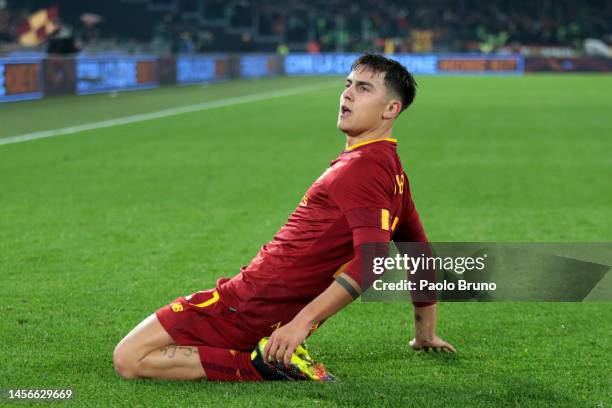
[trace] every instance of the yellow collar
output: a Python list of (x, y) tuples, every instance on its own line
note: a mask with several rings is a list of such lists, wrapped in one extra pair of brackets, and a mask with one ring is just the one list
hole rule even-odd
[(362, 142), (357, 144), (350, 147), (346, 146), (344, 151), (350, 151), (362, 146), (378, 142), (385, 141), (391, 142), (397, 144), (397, 140), (393, 138), (382, 138), (380, 139), (376, 139)]

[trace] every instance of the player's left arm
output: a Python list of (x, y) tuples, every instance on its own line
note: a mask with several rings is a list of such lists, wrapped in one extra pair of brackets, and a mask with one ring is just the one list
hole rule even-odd
[(388, 253), (389, 233), (376, 227), (357, 227), (352, 230), (355, 255), (346, 267), (345, 272), (340, 274), (326, 289), (308, 304), (288, 323), (273, 332), (264, 350), (264, 358), (268, 360), (284, 361), (287, 366), (295, 349), (308, 335), (313, 325), (325, 320), (333, 315), (359, 297), (362, 291), (362, 266), (371, 264), (374, 257), (385, 257)]
[(274, 360), (279, 361), (283, 361), (287, 367), (290, 363), (292, 354), (300, 343), (301, 344), (308, 335), (313, 325), (330, 317), (353, 301), (360, 294), (361, 290), (356, 282), (349, 276), (345, 274), (340, 274), (332, 284), (298, 313), (293, 320), (273, 332), (264, 350), (264, 360), (269, 361)]

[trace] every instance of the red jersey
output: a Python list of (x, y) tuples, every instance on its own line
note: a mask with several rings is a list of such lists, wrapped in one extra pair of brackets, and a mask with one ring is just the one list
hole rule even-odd
[(343, 271), (360, 283), (360, 269), (356, 262), (350, 262), (355, 256), (353, 232), (361, 227), (376, 228), (388, 234), (386, 241), (425, 242), (426, 238), (410, 194), (408, 180), (396, 151), (396, 139), (380, 139), (363, 143), (346, 149), (309, 188), (296, 209), (285, 224), (268, 244), (264, 245), (248, 266), (242, 268), (240, 273), (229, 280), (220, 278), (217, 288), (221, 301), (238, 314), (240, 323), (267, 336), (275, 328), (292, 320), (297, 313), (331, 284), (337, 274)]

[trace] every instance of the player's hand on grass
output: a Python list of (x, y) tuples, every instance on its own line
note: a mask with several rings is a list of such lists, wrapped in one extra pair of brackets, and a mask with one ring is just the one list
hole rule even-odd
[(264, 361), (272, 361), (281, 362), (288, 366), (290, 365), (292, 355), (297, 347), (299, 345), (304, 341), (310, 331), (311, 327), (310, 325), (299, 324), (295, 319), (274, 331), (270, 337), (264, 350)]
[(423, 339), (415, 338), (410, 341), (409, 344), (412, 349), (417, 350), (429, 351), (431, 350), (435, 351), (456, 352), (456, 350), (454, 346), (435, 335), (430, 339)]

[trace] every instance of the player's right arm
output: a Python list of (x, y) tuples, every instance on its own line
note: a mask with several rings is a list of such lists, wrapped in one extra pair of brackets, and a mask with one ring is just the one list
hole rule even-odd
[[(437, 312), (437, 305), (435, 299), (435, 293), (420, 293), (416, 296), (413, 292), (414, 320), (414, 337), (409, 343), (410, 347), (416, 350), (444, 350), (452, 352), (456, 352), (455, 346), (445, 341), (436, 334)], [(428, 242), (426, 235), (419, 216), (408, 190), (407, 195), (408, 204), (393, 235), (393, 240), (397, 243), (401, 242), (426, 243)], [(431, 270), (427, 276), (420, 276), (430, 281), (435, 281), (435, 271)], [(409, 276), (414, 279), (414, 274)]]
[(409, 343), (410, 347), (416, 350), (422, 350), (429, 351), (429, 349), (456, 352), (455, 346), (445, 341), (436, 334), (436, 323), (437, 319), (436, 314), (437, 305), (435, 303), (431, 305), (419, 307), (417, 306), (414, 307), (414, 324), (415, 336)]

